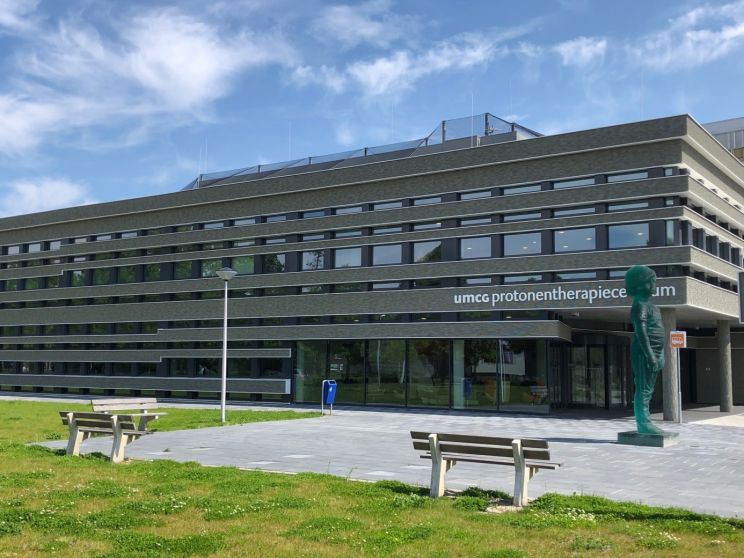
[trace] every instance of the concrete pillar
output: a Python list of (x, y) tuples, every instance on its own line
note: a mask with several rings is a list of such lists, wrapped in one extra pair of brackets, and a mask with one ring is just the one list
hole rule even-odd
[(679, 387), (677, 373), (677, 350), (670, 349), (669, 342), (669, 332), (676, 329), (676, 309), (672, 308), (661, 308), (662, 319), (666, 333), (665, 354), (665, 364), (662, 372), (663, 414), (663, 420), (675, 422), (679, 420)]
[(731, 342), (730, 323), (726, 320), (719, 320), (717, 323), (717, 333), (719, 357), (719, 374), (720, 396), (720, 412), (731, 412), (733, 403)]

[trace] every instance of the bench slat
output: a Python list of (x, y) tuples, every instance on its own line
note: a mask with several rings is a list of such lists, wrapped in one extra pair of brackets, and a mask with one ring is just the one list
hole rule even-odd
[[(521, 439), (523, 448), (547, 449), (549, 446), (547, 440), (512, 437), (492, 437), (462, 434), (442, 433), (437, 433), (440, 442), (445, 441), (478, 444), (504, 446), (511, 448), (511, 442), (515, 439)], [(412, 431), (410, 432), (412, 439), (416, 439), (427, 440), (431, 432)]]
[(140, 404), (144, 403), (151, 404), (157, 404), (157, 398), (106, 398), (104, 399), (91, 399), (90, 402), (91, 405), (102, 404)]
[[(448, 442), (440, 442), (439, 445), (443, 453), (499, 457), (509, 457), (513, 458), (513, 452), (510, 441), (509, 447), (503, 447), (480, 445), (475, 445), (459, 444)], [(524, 449), (523, 452), (526, 459), (541, 460), (550, 460), (550, 454), (548, 450), (534, 449)], [(429, 443), (416, 440), (413, 444), (414, 449), (422, 451), (430, 451)]]
[[(442, 454), (443, 458), (449, 460), (460, 462), (470, 462), (514, 466), (514, 461), (505, 459), (477, 459), (466, 456), (454, 454)], [(533, 468), (554, 470), (562, 466), (562, 463), (558, 462), (552, 462), (534, 461), (526, 460), (526, 466)], [(421, 455), (421, 459), (431, 459), (431, 455)]]

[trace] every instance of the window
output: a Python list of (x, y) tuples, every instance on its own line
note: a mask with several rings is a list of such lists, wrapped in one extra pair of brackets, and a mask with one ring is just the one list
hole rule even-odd
[(362, 233), (363, 234), (361, 230), (345, 230), (343, 231), (336, 231), (334, 235), (336, 239), (337, 238), (355, 237), (362, 236)]
[(649, 223), (632, 223), (634, 224), (616, 225), (612, 225), (608, 227), (608, 232), (609, 248), (612, 249), (636, 247), (644, 247), (649, 246), (650, 242), (649, 235)]
[(303, 286), (300, 290), (301, 294), (321, 294), (325, 291), (323, 291), (323, 286), (321, 285), (313, 285), (311, 286)]
[(412, 288), (416, 289), (427, 288), (438, 288), (442, 287), (442, 279), (413, 279), (411, 283)]
[(41, 288), (41, 278), (37, 277), (32, 277), (34, 278), (27, 278), (25, 281), (25, 290), (32, 290)]
[[(85, 271), (81, 270), (74, 270), (70, 272), (70, 286), (74, 287), (85, 286)], [(8, 286), (10, 283), (9, 279), (6, 283), (6, 290), (16, 290), (14, 289), (9, 289)]]
[(198, 226), (195, 224), (187, 224), (185, 225), (180, 225), (175, 227), (174, 231), (178, 233), (181, 232), (188, 232), (193, 231), (198, 229)]
[(324, 268), (324, 252), (321, 250), (316, 250), (314, 251), (310, 251), (302, 252), (302, 270), (316, 270)]
[(595, 177), (589, 177), (587, 178), (583, 178), (573, 179), (558, 181), (553, 182), (553, 189), (562, 189), (578, 187), (582, 186), (595, 185)]
[(463, 201), (468, 200), (480, 199), (487, 198), (491, 197), (491, 190), (482, 190), (484, 191), (469, 192), (461, 193), (458, 198)]
[(443, 202), (441, 196), (432, 196), (434, 197), (421, 198), (413, 200), (413, 205), (418, 206), (429, 205)]
[(87, 241), (87, 237), (80, 237), (72, 239), (73, 244), (77, 244), (86, 243)]
[(27, 252), (31, 253), (40, 252), (41, 250), (41, 243), (30, 243), (32, 244), (28, 244)]
[(268, 245), (285, 243), (287, 238), (283, 237), (274, 237), (272, 238), (266, 238), (265, 240), (265, 244)]
[(322, 217), (326, 214), (324, 210), (312, 210), (310, 211), (306, 211), (302, 212), (301, 216), (303, 219), (316, 218)]
[(343, 248), (334, 250), (334, 268), (355, 267), (360, 267), (362, 264), (362, 247), (356, 247), (354, 248)]
[(442, 224), (441, 222), (429, 222), (427, 223), (417, 223), (413, 225), (412, 230), (415, 231), (428, 230), (441, 228)]
[(334, 214), (339, 215), (353, 214), (357, 213), (361, 213), (363, 210), (362, 206), (353, 206), (349, 207), (337, 208), (334, 210)]
[(540, 254), (542, 250), (541, 247), (541, 234), (538, 232), (534, 233), (528, 233), (505, 235), (503, 236), (504, 248), (504, 256), (514, 256), (534, 254)]
[(201, 245), (202, 250), (213, 250), (222, 249), (227, 247), (224, 242), (214, 242), (210, 243), (205, 243)]
[(391, 202), (385, 202), (377, 203), (373, 204), (372, 209), (376, 211), (381, 210), (399, 208), (403, 207), (403, 201), (393, 201)]
[(46, 287), (49, 288), (56, 288), (60, 286), (60, 278), (61, 277), (57, 276), (46, 277)]
[(54, 241), (50, 241), (48, 245), (48, 249), (51, 250), (59, 250), (61, 246), (61, 242), (60, 240), (56, 240)]
[(215, 229), (219, 229), (224, 228), (225, 224), (222, 220), (218, 222), (213, 222), (205, 223), (202, 227), (206, 230)]
[(201, 277), (204, 278), (212, 277), (216, 277), (216, 272), (222, 268), (222, 258), (217, 259), (203, 260), (201, 262)]
[(492, 285), (492, 277), (471, 277), (469, 278), (465, 278), (461, 279), (461, 285), (467, 286), (484, 285)]
[(286, 269), (286, 254), (271, 254), (263, 256), (264, 260), (263, 259), (264, 266), (263, 273), (275, 273), (284, 272)]
[(491, 249), (491, 236), (485, 236), (483, 237), (476, 237), (464, 238), (460, 240), (460, 259), (466, 259), (484, 258), (491, 257), (492, 252)]
[(254, 256), (236, 256), (231, 259), (231, 266), (237, 273), (239, 275), (253, 274), (255, 272), (254, 261)]
[(576, 215), (593, 214), (597, 210), (592, 206), (587, 207), (572, 208), (562, 209), (557, 209), (553, 211), (553, 216), (556, 217), (572, 216)]
[(372, 247), (372, 266), (396, 264), (402, 263), (402, 244), (392, 244), (390, 245), (380, 245)]
[(492, 219), (489, 215), (488, 217), (484, 217), (464, 219), (460, 219), (460, 226), (468, 226), (488, 224), (492, 224)]
[(7, 249), (7, 255), (15, 255), (20, 254), (21, 250), (21, 246), (20, 245), (16, 245), (14, 246), (8, 246)]
[(399, 282), (378, 282), (376, 283), (372, 283), (372, 290), (389, 290), (400, 289), (403, 283)]
[(118, 268), (118, 283), (133, 283), (137, 281), (137, 266), (133, 265), (129, 266), (123, 266)]
[(347, 292), (357, 292), (364, 291), (364, 283), (340, 283), (342, 284), (337, 284), (333, 287), (334, 292), (340, 293)]
[(287, 220), (287, 215), (285, 214), (278, 214), (276, 215), (267, 216), (266, 219), (266, 223), (271, 223), (282, 222)]
[(666, 242), (666, 246), (672, 246), (676, 245), (676, 236), (675, 234), (677, 226), (677, 222), (674, 220), (668, 220), (665, 222)]
[(403, 231), (402, 226), (393, 226), (389, 227), (377, 227), (372, 230), (372, 234), (386, 234), (399, 233)]
[(140, 235), (138, 231), (128, 231), (126, 232), (122, 232), (119, 234), (119, 238), (123, 239), (134, 238)]
[[(588, 280), (597, 279), (597, 272), (593, 271), (589, 271), (585, 272), (559, 272), (555, 274), (555, 281), (565, 281)], [(621, 271), (621, 276), (624, 276), (625, 271)]]
[(240, 226), (251, 225), (256, 224), (256, 220), (255, 216), (250, 218), (245, 218), (235, 219), (233, 222), (234, 226)]
[(174, 263), (174, 279), (192, 279), (192, 261), (181, 261)]
[(539, 192), (542, 188), (541, 184), (533, 184), (529, 185), (517, 186), (503, 188), (502, 192), (504, 196), (509, 195), (528, 193)]
[(554, 231), (554, 249), (556, 253), (573, 251), (592, 250), (596, 249), (596, 235), (594, 227), (586, 228)]
[(637, 209), (644, 209), (649, 207), (649, 202), (637, 202), (633, 203), (617, 203), (608, 205), (608, 212), (617, 211), (623, 211)]
[(161, 264), (157, 263), (153, 263), (149, 264), (144, 264), (144, 281), (159, 281), (161, 278)]
[(113, 273), (111, 268), (99, 268), (93, 270), (93, 285), (100, 285), (111, 284), (113, 281)]
[(413, 263), (426, 263), (442, 261), (442, 245), (441, 241), (427, 241), (425, 242), (417, 242), (413, 243)]
[(235, 247), (241, 247), (254, 246), (256, 243), (255, 239), (245, 239), (243, 240), (238, 240), (232, 241), (232, 246)]
[(612, 175), (607, 176), (607, 182), (610, 183), (624, 181), (628, 181), (644, 179), (648, 178), (648, 171), (643, 171), (641, 172), (635, 172)]
[(302, 235), (302, 241), (309, 241), (324, 240), (326, 236), (322, 233), (317, 233), (315, 234), (308, 234)]
[(532, 274), (528, 275), (507, 275), (503, 277), (503, 283), (506, 284), (525, 283), (538, 282), (542, 281), (543, 277), (541, 274)]
[(519, 213), (509, 214), (503, 215), (503, 222), (507, 222), (520, 221), (534, 219), (541, 219), (541, 212), (529, 212), (527, 213)]

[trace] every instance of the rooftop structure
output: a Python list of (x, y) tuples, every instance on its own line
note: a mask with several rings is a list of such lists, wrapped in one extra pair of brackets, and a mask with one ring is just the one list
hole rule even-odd
[(736, 157), (744, 162), (744, 117), (728, 119), (702, 125), (710, 133), (727, 149), (733, 153)]

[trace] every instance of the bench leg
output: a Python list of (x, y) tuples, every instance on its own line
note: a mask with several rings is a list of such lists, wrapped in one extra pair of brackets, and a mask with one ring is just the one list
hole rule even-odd
[(429, 436), (429, 441), (432, 464), (431, 480), (430, 485), (430, 496), (434, 498), (443, 496), (445, 488), (445, 475), (452, 465), (450, 461), (442, 459), (441, 451), (439, 446), (438, 437), (435, 433)]
[(513, 440), (512, 445), (515, 468), (515, 481), (513, 501), (514, 506), (519, 507), (527, 505), (528, 501), (528, 484), (529, 480), (534, 474), (534, 469), (526, 466), (521, 444), (521, 440)]
[(114, 436), (110, 458), (111, 463), (121, 463), (124, 459), (124, 450), (128, 437), (122, 433), (122, 428), (118, 422), (118, 416), (113, 416), (111, 417)]
[(78, 456), (80, 451), (81, 444), (84, 439), (85, 433), (81, 432), (77, 427), (70, 426), (70, 434), (66, 450), (66, 454), (73, 456)]

